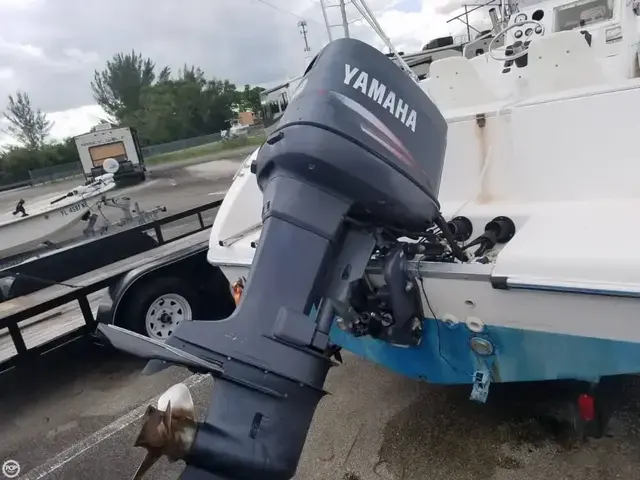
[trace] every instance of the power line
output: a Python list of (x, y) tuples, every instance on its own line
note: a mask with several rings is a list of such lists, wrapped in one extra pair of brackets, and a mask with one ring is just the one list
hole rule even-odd
[(283, 9), (275, 5), (270, 3), (265, 0), (255, 0), (257, 1), (272, 8), (281, 12), (292, 16), (300, 19), (304, 18), (300, 16), (289, 11)]
[[(275, 5), (265, 0), (254, 0), (256, 1), (270, 7), (271, 8), (280, 12), (294, 17), (303, 20), (305, 20), (305, 18), (301, 16), (289, 11)], [(312, 19), (308, 20), (319, 25), (321, 25), (320, 23)]]

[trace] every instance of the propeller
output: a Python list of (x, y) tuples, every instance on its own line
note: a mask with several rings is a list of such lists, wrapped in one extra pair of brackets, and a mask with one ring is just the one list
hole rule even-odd
[(140, 480), (149, 469), (164, 455), (171, 462), (183, 459), (190, 449), (194, 441), (197, 429), (194, 403), (188, 387), (181, 382), (169, 388), (159, 399), (156, 407), (150, 405), (145, 412), (143, 423), (139, 434), (133, 446), (147, 449), (147, 454), (134, 475), (133, 480)]

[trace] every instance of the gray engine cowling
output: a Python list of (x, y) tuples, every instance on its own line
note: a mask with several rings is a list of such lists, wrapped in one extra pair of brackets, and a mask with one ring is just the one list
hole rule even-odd
[(351, 39), (340, 39), (329, 44), (314, 60), (301, 81), (276, 129), (259, 152), (256, 171), (260, 186), (264, 190), (267, 182), (278, 174), (292, 176), (331, 192), (352, 202), (359, 215), (368, 215), (382, 222), (408, 229), (422, 229), (433, 221), (439, 212), (438, 196), (446, 146), (447, 123), (437, 108), (413, 80), (382, 53), (365, 43)]

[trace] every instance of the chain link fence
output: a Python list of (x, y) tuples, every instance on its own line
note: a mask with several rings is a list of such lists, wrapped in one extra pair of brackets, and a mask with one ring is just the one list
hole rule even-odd
[[(222, 139), (220, 132), (213, 134), (175, 141), (162, 144), (145, 147), (141, 149), (144, 158), (147, 159), (155, 156), (205, 145), (218, 142)], [(255, 125), (249, 127), (247, 131), (248, 135), (251, 136), (263, 133), (264, 129), (263, 125)]]
[(144, 158), (147, 159), (159, 155), (173, 152), (204, 145), (214, 143), (221, 140), (221, 134), (219, 133), (170, 142), (162, 144), (145, 147), (141, 149)]
[[(21, 178), (15, 178), (10, 176), (4, 177), (0, 174), (0, 191), (27, 186), (32, 186), (37, 184), (53, 182), (63, 179), (81, 175), (83, 174), (82, 166), (79, 162), (45, 167), (28, 171), (28, 175), (22, 175)], [(145, 159), (164, 154), (215, 143), (221, 140), (221, 133), (206, 135), (142, 148), (142, 154)], [(252, 136), (264, 133), (264, 127), (261, 125), (255, 125), (248, 128), (247, 135)]]
[(28, 186), (31, 186), (31, 181), (27, 174), (17, 176), (9, 174), (5, 174), (5, 172), (0, 172), (0, 192)]

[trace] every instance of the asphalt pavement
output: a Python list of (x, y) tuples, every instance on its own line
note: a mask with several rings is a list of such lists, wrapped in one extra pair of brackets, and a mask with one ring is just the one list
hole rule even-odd
[[(640, 475), (639, 409), (637, 400), (640, 389), (637, 379), (629, 378), (623, 402), (612, 422), (609, 435), (600, 440), (579, 441), (560, 425), (535, 416), (530, 387), (494, 387), (488, 405), (477, 405), (468, 400), (469, 388), (435, 386), (410, 380), (347, 353), (344, 364), (331, 370), (326, 387), (330, 394), (323, 399), (316, 413), (296, 476), (296, 480), (486, 480), (613, 479), (636, 480)], [(132, 447), (140, 426), (140, 417), (147, 405), (172, 384), (184, 380), (190, 386), (199, 416), (203, 414), (214, 381), (209, 376), (192, 376), (185, 369), (174, 367), (153, 376), (140, 376), (144, 362), (107, 349), (78, 345), (22, 378), (17, 372), (0, 380), (0, 456), (19, 462), (23, 479), (90, 479), (118, 480), (130, 478), (144, 456), (144, 450)], [(149, 473), (147, 478), (157, 480), (177, 480), (184, 465), (161, 460)]]

